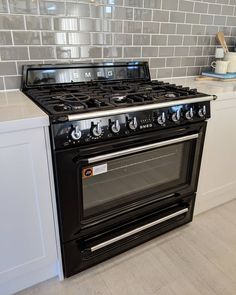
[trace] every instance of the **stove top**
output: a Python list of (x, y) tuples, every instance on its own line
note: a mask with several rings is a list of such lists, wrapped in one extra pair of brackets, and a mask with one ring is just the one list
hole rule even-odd
[(143, 105), (154, 104), (173, 101), (195, 98), (205, 96), (201, 93), (198, 93), (196, 89), (191, 89), (187, 87), (178, 86), (160, 81), (155, 80), (151, 81), (147, 62), (131, 62), (129, 63), (114, 63), (92, 64), (45, 65), (28, 65), (23, 67), (23, 92), (29, 96), (34, 101), (50, 115), (55, 121), (57, 117), (64, 117), (71, 115), (108, 110), (126, 108)]
[(193, 97), (197, 97), (199, 94), (196, 89), (191, 89), (158, 81), (140, 82), (121, 82), (111, 83), (94, 82), (67, 86), (63, 85), (59, 86), (53, 86), (47, 87), (43, 86), (27, 90), (26, 93), (50, 114), (52, 115), (63, 114), (70, 114), (93, 111), (116, 108), (133, 106), (143, 104), (164, 102)]

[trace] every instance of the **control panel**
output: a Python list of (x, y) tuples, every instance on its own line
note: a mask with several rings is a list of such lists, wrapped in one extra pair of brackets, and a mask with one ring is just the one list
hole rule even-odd
[(82, 120), (57, 124), (52, 124), (52, 132), (54, 140), (54, 148), (59, 149), (98, 142), (121, 137), (130, 136), (134, 134), (157, 130), (174, 127), (181, 125), (190, 124), (194, 122), (203, 121), (210, 117), (210, 102), (203, 102), (199, 103), (180, 105), (159, 109), (140, 111), (133, 113), (126, 113), (119, 115), (102, 117), (98, 118)]

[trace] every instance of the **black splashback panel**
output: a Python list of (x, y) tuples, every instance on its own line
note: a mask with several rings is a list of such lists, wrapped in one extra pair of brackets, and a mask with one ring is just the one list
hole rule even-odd
[(62, 84), (69, 84), (94, 81), (105, 81), (140, 80), (149, 81), (150, 79), (149, 67), (147, 62), (125, 62), (123, 63), (104, 63), (82, 64), (68, 64), (46, 65), (27, 65), (23, 67), (23, 89), (28, 88), (51, 85)]

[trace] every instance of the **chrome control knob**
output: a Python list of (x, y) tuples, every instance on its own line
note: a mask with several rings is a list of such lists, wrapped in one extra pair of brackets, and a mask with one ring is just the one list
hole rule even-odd
[(162, 126), (165, 125), (166, 121), (166, 116), (165, 112), (162, 112), (161, 115), (158, 116), (157, 120), (158, 124)]
[(79, 126), (75, 126), (74, 128), (73, 126), (73, 129), (70, 135), (72, 136), (70, 137), (74, 140), (79, 140), (81, 138), (82, 134), (79, 128)]
[(175, 113), (172, 114), (172, 118), (171, 116), (173, 122), (179, 122), (181, 117), (181, 113), (179, 108)]
[(137, 119), (135, 116), (133, 119), (129, 121), (128, 125), (131, 130), (133, 130), (137, 129), (138, 126)]
[(111, 131), (116, 134), (117, 133), (120, 131), (120, 124), (118, 120), (115, 120), (115, 122), (111, 123)]
[(193, 119), (194, 115), (192, 106), (186, 113), (185, 116), (187, 120), (189, 120)]
[(92, 127), (92, 132), (93, 136), (98, 137), (102, 134), (102, 129), (100, 123), (98, 123)]
[(201, 118), (206, 116), (206, 106), (204, 105), (203, 107), (198, 110), (198, 114), (200, 118), (201, 116)]

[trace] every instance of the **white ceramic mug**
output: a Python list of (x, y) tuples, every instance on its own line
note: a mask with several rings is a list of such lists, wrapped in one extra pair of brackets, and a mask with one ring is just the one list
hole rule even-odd
[(229, 73), (236, 73), (236, 60), (232, 60), (234, 61), (229, 61), (229, 63), (227, 71)]
[(220, 74), (226, 74), (228, 70), (228, 67), (229, 61), (214, 61), (211, 63), (211, 67), (215, 69), (215, 73)]

